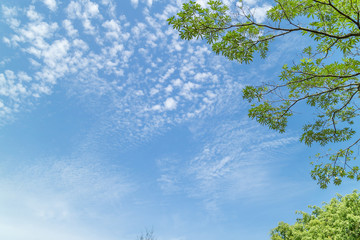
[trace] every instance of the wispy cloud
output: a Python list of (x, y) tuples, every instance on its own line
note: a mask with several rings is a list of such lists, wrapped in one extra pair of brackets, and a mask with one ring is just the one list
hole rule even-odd
[(235, 199), (252, 199), (265, 196), (275, 189), (285, 187), (278, 183), (275, 184), (273, 178), (273, 171), (277, 166), (281, 166), (281, 159), (277, 159), (280, 155), (278, 149), (287, 147), (298, 140), (291, 136), (279, 136), (266, 131), (262, 128), (249, 121), (226, 121), (216, 126), (210, 126), (209, 124), (203, 123), (193, 129), (196, 135), (200, 129), (200, 136), (206, 136), (203, 145), (202, 150), (191, 159), (179, 161), (171, 159), (159, 160), (159, 166), (163, 173), (158, 180), (161, 186), (164, 191), (187, 193), (191, 197), (201, 199), (209, 210), (216, 210), (218, 204)]
[[(99, 161), (94, 158), (82, 158), (56, 159), (42, 159), (37, 163), (19, 164), (15, 173), (8, 174), (13, 168), (5, 167), (3, 162), (0, 167), (1, 176), (0, 183), (2, 191), (0, 202), (3, 210), (0, 214), (0, 236), (4, 239), (36, 239), (40, 240), (53, 239), (115, 239), (101, 232), (108, 218), (114, 219), (113, 215), (106, 213), (109, 206), (116, 202), (120, 204), (125, 197), (134, 192), (135, 186), (119, 168), (108, 169)], [(98, 218), (104, 218), (104, 222), (98, 225), (98, 229), (89, 230), (89, 225), (100, 220)]]

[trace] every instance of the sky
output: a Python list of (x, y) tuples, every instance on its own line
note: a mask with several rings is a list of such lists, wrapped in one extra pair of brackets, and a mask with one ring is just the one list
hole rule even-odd
[[(269, 239), (269, 232), (280, 221), (294, 223), (296, 210), (307, 210), (307, 205), (320, 205), (324, 201), (329, 201), (336, 193), (347, 194), (357, 187), (356, 183), (346, 181), (339, 187), (331, 186), (323, 191), (310, 177), (309, 157), (320, 151), (318, 147), (308, 148), (299, 142), (303, 114), (290, 122), (286, 133), (280, 134), (269, 130), (247, 117), (249, 104), (241, 99), (243, 86), (276, 80), (283, 64), (299, 59), (298, 53), (306, 43), (297, 35), (284, 38), (272, 45), (267, 60), (257, 59), (250, 65), (241, 65), (214, 54), (203, 40), (183, 41), (165, 20), (181, 9), (182, 0), (1, 0), (0, 6), (0, 239), (9, 240), (134, 240), (147, 229), (153, 229), (158, 240)], [(247, 0), (246, 4), (254, 11), (258, 22), (265, 21), (265, 13), (272, 5), (265, 1)], [(226, 0), (226, 4), (236, 4), (232, 0)]]

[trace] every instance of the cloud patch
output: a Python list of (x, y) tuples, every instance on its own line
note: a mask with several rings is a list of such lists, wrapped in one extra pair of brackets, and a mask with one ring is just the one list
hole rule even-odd
[[(4, 37), (8, 43), (25, 54), (35, 72), (31, 72), (30, 68), (19, 71), (31, 77), (31, 81), (9, 80), (4, 74), (3, 81), (24, 95), (18, 102), (10, 104), (4, 95), (3, 105), (7, 112), (16, 112), (32, 98), (38, 99), (45, 94), (51, 94), (53, 87), (60, 82), (72, 96), (89, 106), (85, 109), (94, 109), (93, 113), (99, 120), (101, 127), (90, 135), (100, 137), (115, 132), (125, 137), (115, 140), (114, 145), (122, 146), (149, 140), (155, 134), (161, 134), (162, 129), (197, 118), (205, 118), (223, 111), (237, 111), (241, 102), (239, 97), (242, 88), (241, 77), (231, 72), (231, 64), (224, 59), (213, 54), (209, 48), (199, 41), (185, 42), (179, 38), (178, 33), (169, 26), (165, 19), (176, 12), (179, 7), (175, 4), (170, 3), (151, 13), (148, 9), (144, 9), (142, 18), (131, 24), (125, 15), (113, 14), (116, 7), (115, 2), (109, 1), (101, 5), (89, 0), (74, 0), (64, 6), (67, 15), (60, 16), (58, 21), (49, 20), (42, 16), (36, 16), (36, 6), (29, 8), (32, 12), (28, 22), (12, 25), (12, 32)], [(6, 21), (16, 22), (17, 11), (11, 8), (2, 6)], [(100, 102), (106, 102), (106, 107), (99, 105)]]
[(131, 3), (134, 8), (137, 8), (139, 1), (140, 0), (131, 0)]
[(55, 11), (57, 8), (57, 4), (56, 0), (43, 0), (43, 2), (51, 11)]
[(204, 203), (205, 208), (212, 211), (216, 209), (218, 204), (235, 199), (256, 199), (267, 193), (271, 189), (275, 190), (275, 186), (284, 187), (279, 183), (275, 184), (272, 178), (274, 165), (278, 164), (281, 165), (277, 149), (285, 147), (297, 141), (297, 138), (290, 136), (279, 136), (269, 132), (265, 133), (264, 129), (248, 121), (228, 121), (216, 126), (208, 126), (205, 122), (193, 129), (194, 133), (207, 136), (201, 151), (191, 159), (178, 161), (169, 159), (159, 160), (158, 165), (162, 172), (158, 180), (161, 188), (166, 192), (180, 192), (185, 193), (194, 198), (201, 199)]
[(165, 110), (175, 110), (177, 106), (177, 102), (172, 98), (167, 98), (165, 102), (164, 103)]

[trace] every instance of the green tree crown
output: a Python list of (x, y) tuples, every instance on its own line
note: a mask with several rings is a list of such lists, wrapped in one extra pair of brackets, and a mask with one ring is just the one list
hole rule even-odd
[(294, 225), (290, 225), (281, 221), (271, 232), (271, 240), (304, 240), (323, 239), (346, 240), (356, 240), (360, 239), (360, 194), (355, 191), (353, 193), (345, 196), (338, 195), (337, 198), (333, 198), (330, 202), (321, 207), (313, 206), (308, 207), (313, 210), (311, 214), (300, 211), (296, 213), (302, 216), (297, 219)]

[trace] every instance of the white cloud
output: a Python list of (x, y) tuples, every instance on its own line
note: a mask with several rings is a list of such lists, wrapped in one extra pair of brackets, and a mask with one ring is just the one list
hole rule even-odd
[(147, 0), (147, 4), (150, 8), (152, 6), (153, 2), (153, 0)]
[(8, 97), (13, 100), (18, 101), (18, 97), (20, 93), (19, 89), (23, 89), (23, 87), (21, 84), (20, 86), (17, 84), (13, 83), (13, 81), (9, 80), (8, 82), (6, 78), (4, 78), (4, 75), (0, 75), (0, 79), (1, 83), (0, 88), (0, 95), (7, 97)]
[(161, 83), (166, 81), (175, 71), (176, 69), (175, 67), (171, 67), (165, 74), (164, 76), (159, 79), (159, 83), (160, 81)]
[(35, 41), (33, 45), (40, 44), (44, 45), (42, 42), (44, 38), (46, 39), (52, 37), (54, 33), (58, 28), (58, 24), (56, 23), (38, 22), (29, 23), (29, 24), (23, 28), (18, 30), (19, 32), (18, 38), (14, 38), (16, 35), (12, 38), (13, 40), (18, 41), (24, 42), (27, 41)]
[(73, 42), (73, 46), (84, 51), (87, 51), (89, 48), (88, 44), (84, 41), (80, 39), (75, 39)]
[(41, 21), (43, 18), (39, 13), (35, 11), (35, 7), (34, 6), (30, 6), (27, 12), (26, 13), (27, 16), (30, 20), (35, 21)]
[(83, 20), (83, 26), (84, 28), (86, 33), (94, 35), (95, 33), (95, 28), (92, 24), (90, 20), (86, 18), (86, 19)]
[(161, 111), (162, 107), (160, 105), (156, 105), (152, 107), (151, 110), (156, 111)]
[[(8, 45), (10, 46), (11, 44), (11, 42), (9, 38), (5, 37), (3, 37), (3, 42)], [(3, 65), (3, 64), (2, 63), (2, 65)]]
[(82, 12), (82, 8), (80, 3), (75, 1), (71, 1), (69, 5), (68, 5), (66, 10), (69, 17), (71, 18), (82, 17), (81, 10)]
[(244, 0), (243, 2), (248, 5), (254, 5), (260, 1), (258, 0)]
[(168, 85), (165, 89), (166, 92), (170, 93), (174, 90), (173, 89), (172, 85)]
[(91, 18), (96, 17), (99, 15), (99, 8), (98, 4), (94, 3), (95, 2), (88, 1), (88, 3), (86, 5), (86, 11), (87, 15)]
[(213, 81), (215, 80), (216, 82), (216, 75), (213, 74), (209, 72), (205, 73), (196, 73), (194, 77), (195, 80), (199, 82), (205, 82), (209, 80), (209, 79), (213, 79)]
[(134, 8), (137, 8), (139, 1), (140, 0), (131, 0), (131, 3)]
[(206, 0), (197, 0), (196, 2), (202, 6), (202, 7), (206, 7), (207, 6), (207, 2), (209, 1)]
[(85, 28), (85, 33), (93, 35), (97, 34), (96, 33), (96, 29), (93, 25), (91, 21), (95, 18), (102, 18), (102, 17), (99, 11), (99, 5), (89, 0), (83, 0), (77, 2), (73, 1), (67, 6), (66, 11), (68, 15), (68, 17), (72, 19), (77, 19), (75, 18), (81, 19), (84, 30)]
[(159, 93), (159, 89), (153, 88), (150, 90), (150, 95), (154, 95), (158, 93)]
[(250, 10), (252, 13), (254, 17), (256, 22), (261, 23), (265, 21), (266, 19), (266, 15), (268, 11), (272, 8), (272, 6), (268, 4), (264, 4), (264, 5), (251, 8)]
[(191, 90), (195, 89), (200, 88), (200, 85), (192, 82), (188, 82), (184, 84), (180, 93), (180, 95), (184, 97), (184, 98), (188, 100), (193, 100), (191, 99), (195, 98), (199, 96)]
[(113, 19), (109, 20), (111, 21), (105, 21), (102, 26), (109, 29), (110, 30), (117, 32), (121, 31), (120, 30), (120, 27), (118, 23)]
[(164, 103), (165, 110), (175, 110), (177, 106), (177, 102), (172, 98), (167, 98), (165, 102)]
[(9, 18), (17, 16), (17, 9), (14, 7), (8, 7), (4, 5), (0, 6), (2, 7), (2, 11), (3, 15), (5, 18)]
[(58, 63), (66, 56), (70, 48), (70, 44), (68, 40), (64, 38), (64, 39), (54, 41), (54, 43), (50, 45), (43, 55), (44, 59), (44, 62), (49, 66), (53, 68), (55, 68)]
[(131, 30), (135, 37), (136, 38), (138, 38), (142, 35), (140, 34), (146, 32), (146, 30), (147, 26), (143, 23), (139, 23), (132, 27), (132, 30)]
[(77, 35), (78, 31), (74, 28), (70, 20), (66, 19), (63, 22), (63, 26), (66, 30), (68, 35), (72, 37)]
[(119, 21), (116, 21), (113, 19), (109, 21), (106, 21), (101, 25), (108, 30), (106, 33), (106, 37), (109, 39), (121, 40), (122, 37), (127, 38), (125, 33), (124, 35), (121, 30), (120, 23)]
[(7, 7), (4, 5), (2, 5), (1, 8), (3, 16), (8, 25), (12, 28), (16, 28), (20, 26), (21, 23), (20, 20), (16, 19), (16, 18), (18, 15), (18, 10), (14, 7)]
[(32, 80), (32, 76), (31, 78), (27, 73), (23, 72), (19, 72), (18, 74), (18, 78), (21, 82), (22, 81), (28, 82)]
[(29, 91), (29, 83), (28, 83), (31, 79), (29, 76), (22, 72), (19, 73), (18, 76), (11, 70), (5, 70), (4, 73), (0, 73), (0, 98), (6, 97), (9, 101), (1, 103), (3, 106), (0, 112), (1, 117), (3, 118), (0, 124), (3, 124), (3, 121), (7, 119), (7, 114), (18, 111), (18, 106), (22, 99), (26, 97), (30, 94)]
[(170, 17), (176, 14), (176, 13), (181, 9), (171, 4), (167, 4), (169, 5), (165, 6), (164, 11), (160, 14), (155, 14), (155, 16), (159, 19), (163, 21), (165, 21)]
[(55, 11), (57, 9), (57, 5), (56, 0), (43, 0), (44, 4), (52, 11)]
[(172, 82), (174, 86), (178, 87), (182, 85), (182, 81), (179, 79), (175, 79), (177, 80), (173, 80)]
[(98, 4), (93, 2), (89, 0), (83, 0), (81, 1), (73, 1), (68, 5), (66, 10), (69, 16), (69, 17), (74, 18), (86, 19), (97, 18), (101, 17)]

